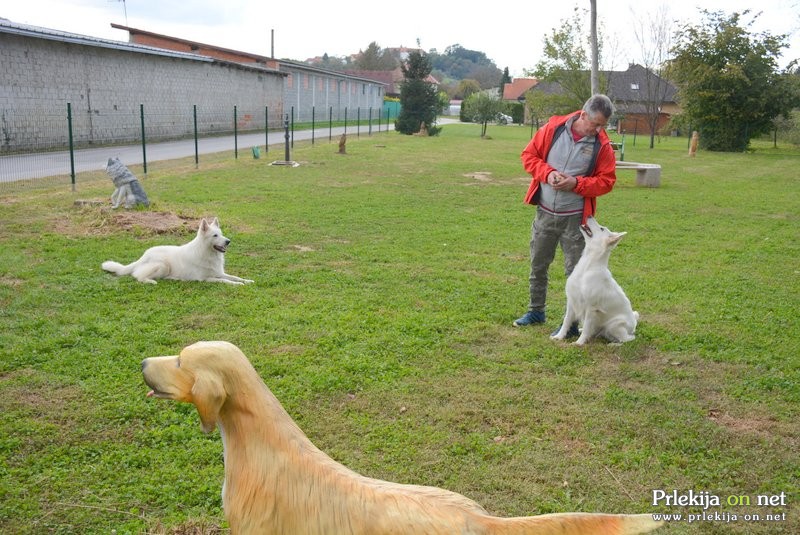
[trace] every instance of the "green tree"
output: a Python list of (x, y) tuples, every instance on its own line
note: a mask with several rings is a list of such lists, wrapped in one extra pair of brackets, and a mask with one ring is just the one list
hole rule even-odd
[(511, 83), (512, 79), (510, 75), (508, 67), (505, 67), (499, 85), (501, 94), (503, 90), (506, 83)]
[(443, 54), (438, 53), (435, 49), (431, 50), (429, 56), (433, 69), (444, 74), (446, 78), (451, 78), (456, 80), (469, 79), (477, 80), (483, 89), (495, 87), (502, 73), (495, 63), (487, 57), (485, 53), (467, 49), (457, 43), (446, 48)]
[(573, 100), (568, 96), (561, 94), (547, 93), (534, 89), (526, 92), (525, 97), (525, 105), (529, 111), (531, 119), (537, 129), (553, 115), (562, 115), (567, 114), (575, 110)]
[(794, 110), (787, 116), (780, 116), (773, 120), (773, 146), (777, 148), (778, 137), (783, 141), (796, 145), (800, 145), (800, 110)]
[[(592, 94), (590, 57), (592, 52), (592, 48), (582, 23), (586, 11), (576, 8), (571, 19), (561, 20), (561, 28), (553, 28), (551, 35), (544, 37), (543, 59), (538, 63), (533, 71), (533, 75), (541, 80), (556, 83), (560, 85), (565, 95), (571, 100), (573, 109), (579, 109)], [(601, 92), (607, 92), (607, 83), (601, 75), (599, 84)], [(602, 39), (598, 36), (598, 58), (602, 51)]]
[(777, 117), (773, 121), (774, 130), (773, 135), (773, 139), (776, 145), (778, 137), (783, 141), (800, 146), (800, 66), (793, 62), (795, 68), (789, 67), (788, 81), (790, 88), (789, 97), (794, 96), (793, 104), (794, 108), (790, 113)]
[(450, 97), (446, 91), (439, 91), (437, 95), (439, 104), (439, 113), (445, 113), (446, 110), (449, 110), (450, 102)]
[(470, 79), (464, 79), (459, 82), (456, 91), (458, 97), (463, 100), (467, 98), (471, 95), (475, 93), (480, 92), (481, 88), (479, 83), (477, 81)]
[(469, 118), (474, 122), (481, 124), (481, 137), (485, 137), (489, 121), (494, 121), (501, 109), (503, 103), (497, 98), (491, 96), (484, 92), (479, 92), (473, 94), (462, 103), (463, 113), (465, 117)]
[(426, 125), (429, 132), (434, 133), (432, 127), (440, 110), (440, 102), (437, 88), (435, 84), (431, 83), (428, 79), (432, 69), (427, 57), (419, 51), (410, 52), (408, 59), (401, 67), (404, 75), (400, 94), (401, 110), (395, 123), (395, 129), (399, 132), (405, 134), (412, 134), (419, 131), (422, 123)]
[(368, 45), (367, 49), (359, 53), (354, 63), (357, 69), (363, 70), (382, 71), (390, 71), (396, 69), (397, 63), (390, 51), (381, 48), (377, 43), (373, 41)]
[(345, 60), (342, 58), (329, 56), (327, 53), (324, 53), (320, 64), (323, 68), (338, 71), (344, 70), (347, 66)]
[(744, 24), (742, 20), (750, 11), (728, 14), (701, 10), (707, 19), (698, 25), (686, 24), (678, 34), (678, 40), (673, 50), (674, 59), (671, 63), (669, 73), (672, 80), (678, 85), (683, 119), (700, 133), (700, 148), (712, 151), (740, 152), (746, 150), (752, 138), (771, 131), (774, 119), (780, 115), (787, 115), (798, 99), (791, 82), (789, 72), (780, 72), (777, 61), (783, 48), (787, 47), (785, 35), (772, 35), (768, 32), (756, 34), (747, 30), (759, 15), (753, 16), (749, 23)]

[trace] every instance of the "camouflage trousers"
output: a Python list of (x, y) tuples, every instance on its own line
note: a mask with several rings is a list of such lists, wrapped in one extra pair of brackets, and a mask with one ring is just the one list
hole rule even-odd
[(555, 216), (537, 207), (537, 213), (532, 225), (530, 247), (531, 268), (529, 281), (530, 285), (530, 299), (528, 310), (544, 312), (545, 308), (549, 277), (548, 273), (551, 264), (554, 260), (557, 248), (560, 244), (563, 253), (565, 274), (568, 278), (581, 256), (585, 242), (580, 230), (582, 219), (582, 214), (578, 214), (566, 216)]

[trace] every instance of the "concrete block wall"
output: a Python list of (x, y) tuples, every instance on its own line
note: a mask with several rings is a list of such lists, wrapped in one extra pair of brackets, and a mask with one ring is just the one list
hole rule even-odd
[(380, 82), (340, 76), (323, 72), (281, 66), (289, 75), (284, 82), (284, 105), (286, 113), (291, 113), (293, 108), (295, 121), (308, 122), (312, 121), (312, 109), (315, 121), (319, 123), (328, 121), (331, 115), (334, 121), (344, 121), (346, 112), (348, 122), (356, 120), (359, 116), (363, 120), (369, 119), (371, 109), (373, 119), (377, 119), (382, 107), (386, 89)]
[(0, 152), (64, 147), (67, 137), (67, 103), (71, 103), (74, 139), (77, 146), (140, 139), (141, 127), (140, 106), (144, 108), (147, 141), (191, 135), (193, 131), (193, 105), (197, 106), (198, 130), (200, 134), (232, 131), (236, 105), (238, 128), (243, 129), (264, 129), (264, 112), (268, 107), (270, 125), (278, 125), (283, 113), (284, 74), (257, 68), (250, 68), (201, 58), (190, 59), (0, 33)]

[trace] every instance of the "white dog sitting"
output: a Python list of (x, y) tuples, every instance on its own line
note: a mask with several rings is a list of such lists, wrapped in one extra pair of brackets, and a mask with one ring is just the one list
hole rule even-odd
[(614, 279), (608, 267), (609, 256), (626, 232), (612, 232), (598, 224), (594, 217), (589, 217), (586, 224), (580, 228), (585, 240), (585, 248), (579, 261), (566, 281), (566, 293), (567, 303), (565, 316), (560, 329), (550, 338), (560, 340), (566, 339), (571, 326), (578, 322), (583, 326), (575, 344), (582, 345), (593, 338), (599, 336), (613, 342), (628, 342), (635, 338), (634, 334), (639, 315), (633, 310), (629, 300), (620, 286)]
[(253, 281), (224, 273), (224, 255), (230, 242), (222, 233), (216, 216), (210, 223), (205, 219), (201, 220), (196, 237), (191, 241), (181, 246), (167, 245), (155, 246), (147, 249), (139, 259), (125, 266), (115, 261), (102, 262), (102, 269), (120, 276), (131, 275), (140, 282), (156, 284), (156, 279), (167, 279), (191, 281), (221, 282), (231, 284), (239, 284), (252, 283)]

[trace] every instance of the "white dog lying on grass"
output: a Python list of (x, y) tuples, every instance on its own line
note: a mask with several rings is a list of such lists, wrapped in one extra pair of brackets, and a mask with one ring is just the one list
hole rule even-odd
[(613, 342), (627, 342), (633, 340), (639, 314), (633, 310), (630, 302), (620, 285), (615, 281), (608, 267), (608, 263), (611, 252), (627, 232), (612, 232), (598, 224), (594, 217), (589, 217), (586, 224), (580, 228), (585, 240), (585, 248), (579, 261), (566, 281), (566, 293), (567, 303), (565, 316), (560, 329), (550, 338), (564, 340), (573, 325), (578, 322), (583, 326), (575, 344), (582, 345), (593, 338), (599, 336)]
[(222, 233), (216, 216), (210, 223), (204, 219), (200, 223), (196, 237), (190, 242), (180, 246), (167, 245), (151, 247), (136, 261), (126, 266), (114, 261), (102, 262), (102, 269), (120, 276), (131, 275), (141, 282), (156, 284), (156, 279), (167, 279), (191, 281), (222, 282), (232, 284), (252, 283), (253, 281), (224, 273), (224, 254), (230, 241)]

